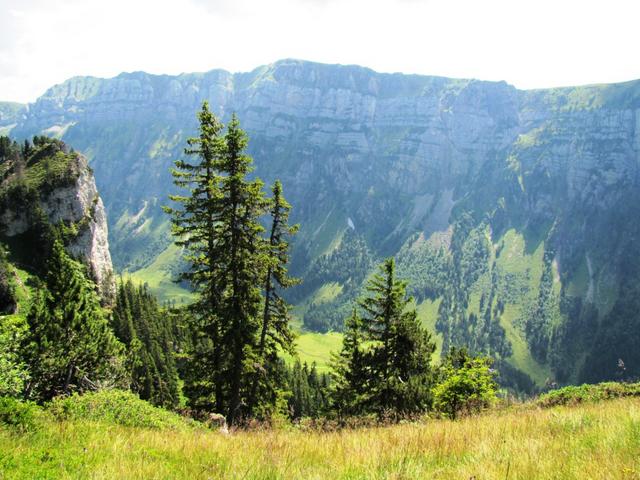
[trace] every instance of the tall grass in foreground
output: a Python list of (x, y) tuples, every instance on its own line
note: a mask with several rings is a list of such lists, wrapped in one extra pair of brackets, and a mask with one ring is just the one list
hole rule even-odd
[(325, 433), (282, 430), (239, 432), (228, 436), (204, 430), (185, 431), (138, 429), (93, 422), (51, 422), (38, 432), (18, 434), (6, 428), (0, 429), (0, 478), (33, 479), (63, 478), (122, 479), (379, 479), (449, 478), (460, 479), (640, 479), (640, 400), (633, 397), (571, 407), (558, 407), (544, 410), (533, 407), (499, 411), (455, 421), (435, 420), (423, 423)]

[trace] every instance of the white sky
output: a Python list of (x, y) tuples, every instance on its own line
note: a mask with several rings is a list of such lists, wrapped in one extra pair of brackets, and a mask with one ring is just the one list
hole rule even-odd
[(123, 71), (142, 71), (173, 74), (222, 68), (232, 71), (245, 71), (286, 57), (329, 63), (358, 64), (384, 72), (401, 72), (506, 81), (520, 88), (531, 88), (640, 79), (640, 0), (193, 0), (0, 0), (0, 100), (33, 101), (50, 86), (76, 75), (111, 77)]

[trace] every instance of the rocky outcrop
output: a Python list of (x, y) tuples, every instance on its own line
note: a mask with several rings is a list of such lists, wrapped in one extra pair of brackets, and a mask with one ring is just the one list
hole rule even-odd
[[(53, 188), (42, 189), (39, 195), (39, 207), (46, 215), (50, 223), (55, 225), (64, 224), (71, 233), (67, 249), (72, 256), (86, 264), (100, 291), (102, 298), (108, 301), (115, 295), (115, 280), (109, 247), (107, 220), (104, 205), (97, 190), (93, 174), (84, 157), (78, 154), (72, 154), (74, 158), (68, 168), (74, 172), (74, 181)], [(23, 234), (32, 228), (32, 219), (29, 211), (24, 204), (4, 209), (0, 215), (0, 229), (7, 238)]]
[(109, 248), (107, 219), (105, 209), (101, 198), (98, 193), (93, 175), (86, 164), (86, 160), (80, 156), (79, 160), (82, 164), (81, 173), (74, 186), (55, 191), (44, 200), (43, 205), (49, 217), (52, 222), (72, 222), (80, 225), (78, 233), (74, 240), (68, 245), (68, 249), (72, 256), (79, 258), (88, 264), (103, 298), (113, 298), (115, 294), (115, 278)]

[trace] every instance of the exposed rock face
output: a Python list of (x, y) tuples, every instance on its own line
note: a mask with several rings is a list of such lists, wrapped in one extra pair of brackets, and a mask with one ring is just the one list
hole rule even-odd
[[(57, 220), (79, 222), (83, 219), (89, 218), (88, 224), (82, 228), (75, 240), (68, 247), (70, 252), (74, 257), (83, 259), (90, 267), (103, 298), (112, 298), (115, 294), (115, 278), (109, 248), (107, 219), (105, 209), (96, 187), (95, 181), (92, 174), (85, 164), (74, 188), (70, 188), (65, 192), (57, 191), (46, 200), (46, 208), (52, 222)], [(58, 205), (64, 208), (62, 210), (58, 209)], [(82, 159), (83, 164), (87, 161)]]
[[(73, 184), (59, 187), (40, 196), (40, 207), (52, 224), (62, 223), (72, 226), (78, 231), (67, 247), (68, 251), (73, 257), (82, 261), (89, 267), (103, 298), (107, 300), (112, 298), (115, 293), (115, 279), (109, 250), (107, 221), (104, 206), (97, 190), (93, 175), (87, 164), (86, 159), (80, 155), (76, 155), (75, 164), (71, 168), (78, 173)], [(4, 235), (11, 237), (25, 233), (31, 226), (31, 220), (25, 210), (6, 209), (0, 217), (0, 223)]]

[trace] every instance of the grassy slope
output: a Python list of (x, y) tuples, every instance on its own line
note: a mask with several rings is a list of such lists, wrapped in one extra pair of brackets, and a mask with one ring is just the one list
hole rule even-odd
[(342, 333), (332, 332), (324, 334), (313, 332), (301, 332), (298, 337), (296, 342), (298, 355), (300, 360), (309, 364), (316, 363), (319, 372), (329, 372), (329, 365), (332, 352), (337, 352), (341, 349), (342, 343)]
[(640, 401), (636, 399), (619, 399), (574, 407), (559, 407), (542, 410), (533, 408), (498, 411), (457, 421), (436, 420), (423, 423), (325, 433), (284, 430), (241, 432), (227, 436), (214, 432), (200, 431), (188, 432), (128, 428), (100, 423), (78, 422), (51, 423), (42, 431), (22, 436), (0, 427), (0, 478), (24, 479), (43, 478), (144, 479), (376, 479), (451, 478), (470, 479), (635, 479), (640, 478)]
[(427, 299), (417, 305), (418, 318), (421, 320), (422, 326), (426, 328), (433, 336), (432, 340), (436, 343), (436, 349), (434, 353), (434, 360), (439, 359), (441, 355), (443, 342), (443, 336), (436, 331), (436, 324), (438, 313), (438, 309), (442, 299), (438, 299), (434, 301)]
[(31, 307), (33, 295), (33, 290), (30, 284), (31, 279), (35, 277), (32, 274), (25, 270), (18, 267), (14, 264), (10, 263), (10, 267), (12, 271), (18, 307), (17, 311), (11, 315), (0, 315), (0, 329), (7, 321), (7, 325), (12, 321), (16, 321), (23, 322)]
[[(518, 277), (527, 279), (529, 288), (529, 301), (533, 302), (536, 296), (542, 272), (543, 264), (544, 244), (539, 243), (533, 252), (528, 252), (525, 243), (525, 238), (514, 230), (509, 230), (502, 239), (504, 245), (500, 255), (496, 260), (496, 264), (503, 272), (512, 274)], [(542, 365), (533, 358), (529, 349), (522, 327), (517, 325), (518, 319), (522, 313), (522, 309), (526, 307), (526, 299), (519, 299), (517, 304), (507, 303), (504, 312), (501, 316), (500, 323), (505, 330), (507, 338), (511, 344), (513, 353), (509, 360), (512, 365), (526, 373), (539, 385), (543, 385), (547, 378), (552, 377), (547, 365)]]
[(192, 295), (187, 289), (183, 288), (171, 279), (170, 267), (178, 263), (180, 256), (179, 248), (172, 243), (168, 248), (163, 251), (150, 265), (145, 268), (130, 273), (131, 278), (136, 281), (147, 284), (152, 293), (156, 295), (160, 301), (175, 301), (176, 303), (187, 302), (192, 299)]

